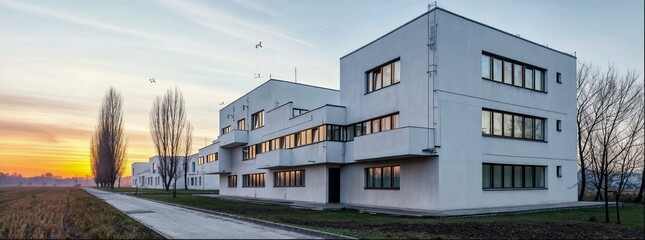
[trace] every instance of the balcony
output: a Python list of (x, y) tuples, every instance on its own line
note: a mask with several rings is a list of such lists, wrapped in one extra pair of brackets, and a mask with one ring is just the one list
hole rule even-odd
[(220, 148), (231, 148), (239, 146), (246, 145), (248, 142), (248, 131), (244, 130), (232, 130), (232, 131), (223, 135), (220, 135), (218, 139), (219, 143)]
[(348, 159), (357, 161), (376, 160), (398, 158), (432, 156), (436, 156), (434, 140), (434, 129), (430, 128), (412, 127), (403, 127), (387, 131), (356, 137), (352, 143), (346, 147), (351, 148), (348, 152)]
[(284, 168), (329, 163), (344, 163), (344, 143), (340, 142), (335, 142), (327, 141), (290, 149), (280, 149), (258, 154), (255, 161), (257, 168), (261, 169)]

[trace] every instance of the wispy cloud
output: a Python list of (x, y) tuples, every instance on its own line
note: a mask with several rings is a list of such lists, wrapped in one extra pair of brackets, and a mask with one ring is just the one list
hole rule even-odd
[(315, 44), (296, 38), (280, 32), (280, 31), (260, 23), (247, 21), (247, 18), (232, 15), (227, 12), (204, 6), (183, 1), (160, 1), (161, 5), (172, 11), (184, 16), (188, 19), (198, 24), (246, 41), (254, 42), (251, 34), (245, 33), (249, 30), (269, 35), (273, 37), (308, 46), (315, 46)]
[(246, 0), (236, 0), (235, 3), (246, 8), (257, 12), (266, 15), (274, 17), (282, 17), (279, 14), (267, 7), (263, 5), (261, 1), (257, 1), (253, 2)]
[(14, 1), (10, 1), (0, 0), (0, 4), (13, 9), (34, 14), (51, 17), (66, 21), (72, 23), (78, 24), (90, 27), (95, 28), (137, 36), (147, 38), (160, 40), (166, 38), (161, 36), (141, 31), (114, 25), (104, 23), (90, 19), (72, 15), (67, 13), (52, 10), (37, 6), (26, 4), (22, 2)]

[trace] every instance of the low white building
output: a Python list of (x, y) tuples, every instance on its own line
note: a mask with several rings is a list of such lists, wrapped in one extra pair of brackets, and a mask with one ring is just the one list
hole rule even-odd
[(340, 59), (340, 90), (331, 89), (271, 79), (220, 110), (220, 135), (212, 144), (199, 150), (196, 172), (209, 176), (219, 176), (220, 194), (224, 195), (388, 207), (433, 210), (459, 209), (570, 202), (576, 202), (576, 58), (572, 56), (455, 14), (440, 8), (435, 8)]
[[(155, 156), (150, 158), (148, 162), (137, 162), (132, 164), (132, 177), (131, 179), (132, 187), (156, 189), (164, 189), (163, 181), (159, 171), (159, 156)], [(194, 154), (188, 157), (188, 170), (186, 178), (188, 189), (203, 190), (214, 190), (219, 188), (219, 180), (211, 174), (207, 175), (203, 171), (199, 171), (200, 168), (196, 167), (198, 160), (198, 154)], [(183, 164), (180, 163), (177, 179), (177, 189), (184, 189), (184, 177)], [(174, 182), (171, 181), (171, 189), (172, 189)]]

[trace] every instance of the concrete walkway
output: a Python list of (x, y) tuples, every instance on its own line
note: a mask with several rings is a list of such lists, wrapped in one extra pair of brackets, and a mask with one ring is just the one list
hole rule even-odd
[(85, 188), (83, 189), (92, 194), (126, 214), (130, 217), (152, 229), (167, 238), (174, 239), (291, 239), (310, 239), (314, 237), (296, 233), (229, 218), (173, 206), (126, 195), (98, 190), (91, 188)]
[[(241, 201), (264, 204), (273, 204), (286, 205), (297, 208), (316, 210), (327, 210), (350, 209), (357, 210), (362, 213), (383, 214), (401, 216), (426, 217), (445, 218), (456, 217), (479, 216), (491, 215), (512, 214), (549, 211), (553, 211), (565, 209), (586, 208), (601, 207), (605, 203), (597, 202), (583, 202), (585, 201), (562, 203), (501, 207), (481, 208), (449, 210), (441, 210), (437, 211), (399, 208), (388, 208), (347, 204), (332, 204), (279, 200), (273, 199), (253, 198), (233, 196), (224, 196), (216, 194), (193, 194), (196, 196), (210, 197), (236, 201)], [(612, 202), (611, 206), (615, 206)]]

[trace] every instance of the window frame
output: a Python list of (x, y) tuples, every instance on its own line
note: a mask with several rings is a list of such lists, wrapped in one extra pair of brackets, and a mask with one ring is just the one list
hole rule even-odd
[(266, 187), (266, 177), (265, 173), (251, 173), (249, 174), (243, 174), (242, 177), (243, 181), (242, 188), (262, 188)]
[[(369, 94), (382, 89), (393, 86), (400, 83), (400, 72), (398, 72), (401, 65), (400, 63), (401, 59), (399, 56), (382, 64), (376, 67), (370, 69), (365, 72), (365, 94)], [(390, 72), (389, 76), (390, 82), (388, 85), (384, 84), (385, 78), (383, 74), (385, 73), (384, 69), (386, 66), (390, 66)], [(381, 77), (378, 79), (376, 79), (376, 75)], [(397, 82), (396, 79), (397, 75), (399, 78)], [(380, 81), (377, 85), (376, 80)], [(378, 73), (378, 75), (373, 74)]]
[[(483, 68), (480, 74), (482, 79), (507, 85), (543, 93), (548, 93), (546, 89), (547, 85), (546, 82), (546, 77), (548, 70), (544, 68), (529, 64), (486, 51), (482, 51), (481, 55), (489, 57), (489, 78), (483, 77)], [(535, 71), (540, 71), (542, 77), (541, 82), (542, 90), (535, 89)], [(505, 80), (505, 73), (506, 75), (505, 67), (506, 63), (511, 63), (511, 82), (507, 83)], [(495, 79), (495, 60), (501, 60), (501, 69), (500, 79)], [(526, 74), (527, 69), (533, 71), (532, 76), (532, 87), (528, 88), (525, 82)], [(521, 66), (522, 70), (521, 71), (521, 84), (518, 85), (515, 72), (516, 66)], [(481, 56), (481, 60), (483, 61), (485, 59)], [(482, 63), (479, 67), (483, 67)]]
[(230, 125), (227, 126), (221, 129), (222, 136), (223, 135), (224, 135), (231, 132), (231, 130), (232, 130)]
[[(482, 190), (485, 191), (514, 190), (544, 190), (548, 189), (548, 173), (547, 175), (548, 166), (544, 165), (513, 164), (512, 164), (482, 162)], [(504, 176), (505, 178), (505, 170), (508, 165), (512, 171), (511, 178), (511, 186), (505, 186)], [(501, 181), (501, 187), (495, 187), (495, 167), (500, 167)], [(536, 187), (538, 184), (537, 168), (542, 168), (542, 173), (543, 187)], [(485, 166), (489, 166), (488, 188), (484, 184), (484, 174)], [(520, 173), (519, 178), (523, 186), (516, 186), (517, 167), (521, 167), (519, 171)], [(527, 176), (525, 173), (530, 169), (531, 175), (531, 187), (527, 187)]]
[(227, 176), (227, 187), (230, 188), (237, 188), (237, 175), (231, 175)]
[[(368, 190), (400, 190), (401, 186), (401, 165), (388, 165), (386, 166), (382, 166), (368, 167), (364, 168), (364, 189)], [(389, 181), (390, 185), (389, 187), (384, 186), (385, 181), (384, 172), (385, 174), (385, 169), (389, 169), (390, 174), (389, 178), (391, 179)], [(398, 186), (395, 186), (397, 182), (395, 181), (397, 175), (395, 175), (395, 171), (398, 167)], [(379, 186), (375, 186), (375, 181), (378, 179), (379, 182)], [(378, 169), (378, 178), (377, 177), (377, 171)]]
[[(300, 169), (298, 170), (294, 170), (278, 171), (274, 172), (274, 176), (273, 181), (274, 183), (273, 188), (292, 187), (306, 187), (305, 182), (305, 169)], [(298, 172), (299, 176), (296, 178)], [(282, 177), (279, 175), (285, 175)]]
[(562, 131), (562, 121), (560, 120), (556, 120), (556, 129), (559, 133), (560, 132)]
[[(264, 126), (264, 109), (261, 110), (256, 112), (251, 115), (251, 130), (253, 130), (261, 128)], [(262, 125), (257, 126), (256, 122), (258, 122)]]
[(247, 119), (243, 118), (237, 121), (237, 130), (247, 130), (246, 125), (246, 120)]
[(557, 178), (561, 178), (562, 176), (562, 166), (556, 166), (556, 176)]
[[(483, 137), (490, 137), (521, 140), (540, 142), (548, 142), (546, 137), (546, 123), (548, 119), (540, 117), (517, 113), (499, 110), (488, 108), (482, 108), (482, 113), (485, 112), (483, 111), (489, 112), (490, 120), (489, 119), (490, 127), (490, 134), (483, 133), (485, 131), (480, 131)], [(510, 136), (506, 136), (504, 133), (505, 127), (504, 115), (511, 115), (511, 119)], [(515, 120), (520, 117), (522, 118), (522, 137), (516, 137)], [(541, 128), (542, 134), (541, 132), (542, 139), (537, 139), (535, 136), (535, 120), (537, 119), (542, 121)], [(496, 112), (501, 118), (500, 134), (496, 134), (495, 129), (495, 116)], [(530, 120), (531, 124), (531, 133), (532, 138), (527, 138), (526, 131), (527, 131), (526, 124), (526, 120)], [(482, 124), (484, 119), (482, 114)]]
[(556, 83), (562, 84), (562, 77), (560, 72), (556, 72)]

